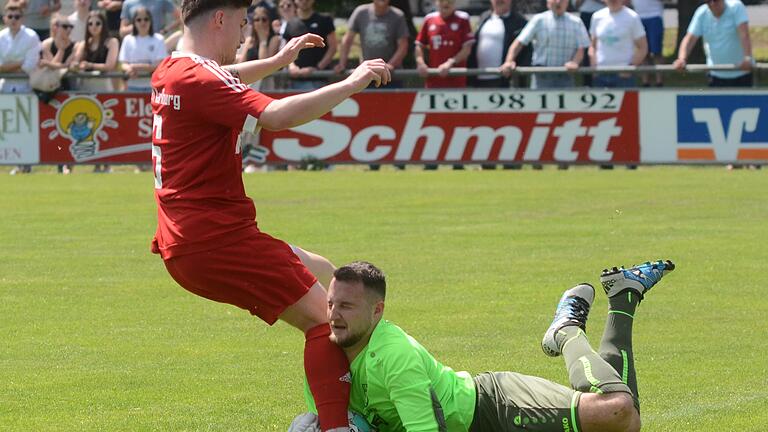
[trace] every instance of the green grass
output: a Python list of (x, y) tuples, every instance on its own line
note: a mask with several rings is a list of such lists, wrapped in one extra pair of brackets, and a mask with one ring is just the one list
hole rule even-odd
[[(389, 274), (390, 291), (386, 316), (410, 332), (447, 365), (474, 373), (490, 370), (513, 370), (568, 383), (562, 360), (545, 358), (538, 345), (562, 290), (582, 280), (597, 283), (598, 272), (606, 266), (657, 258), (672, 258), (680, 265), (641, 305), (637, 315), (635, 341), (645, 431), (761, 431), (768, 422), (766, 259), (768, 255), (768, 173), (764, 171), (729, 171), (719, 168), (655, 168), (606, 172), (588, 168), (565, 171), (384, 171), (284, 172), (245, 176), (248, 191), (257, 203), (260, 225), (267, 232), (325, 255), (339, 264), (355, 259), (369, 259)], [(302, 335), (283, 324), (270, 328), (241, 310), (197, 298), (175, 285), (148, 246), (156, 222), (150, 174), (90, 175), (83, 169), (67, 177), (44, 173), (27, 176), (0, 176), (0, 245), (0, 431), (284, 431), (293, 416), (302, 411)], [(591, 342), (598, 343), (607, 302), (598, 296), (589, 326)]]

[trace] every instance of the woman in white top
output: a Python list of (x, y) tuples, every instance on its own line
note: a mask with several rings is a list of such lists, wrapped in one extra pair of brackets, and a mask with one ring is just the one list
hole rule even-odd
[(151, 92), (151, 83), (150, 76), (157, 66), (167, 55), (164, 39), (160, 34), (154, 33), (151, 14), (147, 8), (141, 7), (136, 9), (132, 21), (133, 30), (131, 34), (125, 36), (119, 54), (119, 59), (122, 70), (127, 74), (127, 91)]

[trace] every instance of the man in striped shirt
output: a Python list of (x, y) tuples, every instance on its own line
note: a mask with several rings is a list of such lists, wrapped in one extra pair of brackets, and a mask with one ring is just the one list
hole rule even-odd
[[(513, 41), (501, 70), (505, 76), (510, 76), (512, 72), (517, 66), (515, 59), (524, 46), (533, 43), (533, 66), (564, 66), (570, 70), (577, 69), (583, 58), (585, 49), (589, 47), (589, 37), (582, 21), (566, 12), (568, 5), (568, 0), (547, 0), (548, 10), (534, 16), (523, 29), (518, 37)], [(574, 83), (572, 74), (534, 74), (531, 81), (531, 88), (536, 89), (572, 87)]]

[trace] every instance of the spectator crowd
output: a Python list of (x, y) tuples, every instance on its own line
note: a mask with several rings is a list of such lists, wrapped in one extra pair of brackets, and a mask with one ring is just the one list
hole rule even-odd
[[(346, 31), (338, 41), (333, 17), (315, 11), (316, 0), (254, 0), (237, 61), (270, 58), (291, 38), (310, 32), (323, 36), (325, 47), (304, 50), (287, 69), (288, 78), (272, 77), (255, 84), (263, 89), (314, 90), (328, 81), (314, 73), (321, 70), (339, 76), (354, 65), (350, 55), (356, 39), (360, 45), (360, 61), (381, 57), (395, 73), (389, 89), (404, 86), (396, 70), (414, 67), (427, 88), (474, 87), (529, 87), (535, 89), (567, 88), (576, 85), (572, 71), (582, 66), (625, 66), (661, 63), (664, 32), (662, 0), (571, 0), (546, 0), (546, 10), (528, 19), (516, 10), (512, 0), (490, 0), (490, 9), (480, 16), (473, 31), (469, 14), (456, 9), (455, 0), (435, 0), (436, 11), (426, 15), (417, 31), (407, 1), (375, 0), (357, 7), (348, 18)], [(0, 78), (0, 93), (36, 91), (46, 101), (56, 90), (109, 91), (150, 91), (149, 75), (168, 53), (182, 49), (179, 6), (171, 0), (73, 0), (74, 13), (61, 14), (61, 0), (7, 0), (3, 9), (3, 28), (0, 32), (0, 73), (16, 73), (14, 77)], [(739, 64), (739, 70), (708, 72), (710, 86), (752, 86), (753, 59), (746, 10), (740, 0), (706, 0), (696, 11), (680, 45), (674, 67), (683, 71), (695, 43), (702, 38), (708, 64)], [(593, 76), (584, 75), (583, 84), (602, 87), (663, 86), (662, 76), (602, 72)], [(534, 73), (530, 79), (514, 71), (519, 66), (563, 67), (561, 73)], [(492, 69), (496, 72), (468, 77), (449, 73), (459, 67)], [(69, 71), (79, 72), (76, 79), (66, 77)]]

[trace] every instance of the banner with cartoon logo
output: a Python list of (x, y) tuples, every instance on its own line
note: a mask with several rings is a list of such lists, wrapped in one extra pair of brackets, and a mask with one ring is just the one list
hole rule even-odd
[(40, 163), (149, 163), (151, 159), (151, 145), (152, 115), (149, 94), (137, 93), (105, 94), (92, 95), (86, 94), (62, 93), (49, 103), (40, 103), (39, 113), (40, 117)]

